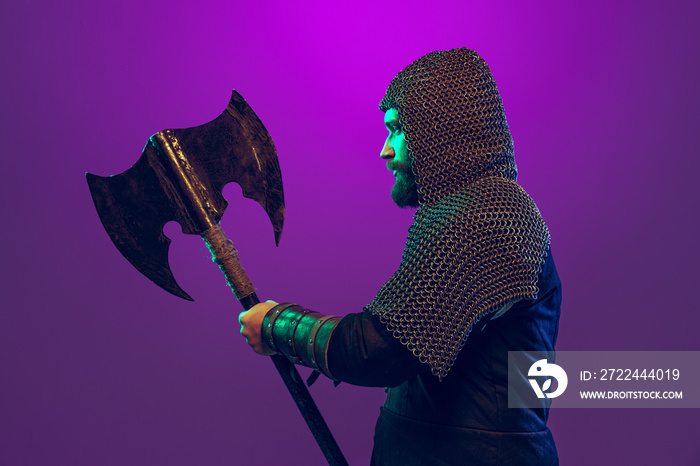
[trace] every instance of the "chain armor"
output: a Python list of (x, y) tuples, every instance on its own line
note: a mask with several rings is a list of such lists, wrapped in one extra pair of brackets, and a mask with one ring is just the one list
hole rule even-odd
[(366, 309), (379, 316), (393, 335), (423, 362), (429, 365), (433, 374), (441, 378), (447, 375), (474, 325), (484, 316), (516, 301), (535, 298), (538, 294), (537, 279), (549, 247), (549, 233), (534, 202), (515, 181), (517, 174), (513, 153), (513, 144), (501, 99), (488, 66), (476, 52), (465, 48), (427, 54), (404, 69), (393, 79), (380, 105), (382, 111), (396, 107), (410, 153), (418, 189), (420, 206), (410, 229), (400, 268), (381, 289)]

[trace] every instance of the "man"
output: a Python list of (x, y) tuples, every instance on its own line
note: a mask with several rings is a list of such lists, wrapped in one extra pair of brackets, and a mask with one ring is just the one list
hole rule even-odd
[(262, 354), (280, 353), (333, 379), (359, 385), (390, 387), (375, 430), (372, 465), (558, 465), (556, 449), (546, 422), (548, 409), (508, 409), (507, 388), (508, 351), (552, 351), (556, 338), (561, 301), (560, 284), (549, 250), (549, 233), (533, 201), (515, 181), (517, 173), (513, 155), (513, 145), (502, 103), (488, 65), (477, 53), (467, 48), (427, 54), (404, 69), (393, 79), (380, 105), (389, 134), (381, 154), (397, 179), (391, 193), (396, 205), (417, 207), (400, 266), (363, 312), (339, 318), (320, 314), (292, 304), (263, 303), (240, 315), (241, 331), (254, 350)]

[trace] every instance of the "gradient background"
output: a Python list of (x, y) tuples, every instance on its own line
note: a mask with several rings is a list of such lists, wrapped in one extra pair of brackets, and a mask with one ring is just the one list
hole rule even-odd
[[(222, 225), (236, 245), (261, 298), (298, 302), (327, 313), (357, 312), (397, 267), (412, 212), (394, 208), (388, 195), (393, 179), (378, 156), (386, 134), (377, 105), (394, 73), (427, 51), (467, 45), (478, 50), (490, 64), (502, 94), (514, 139), (521, 183), (536, 200), (551, 230), (553, 251), (565, 289), (558, 348), (562, 350), (700, 350), (696, 304), (698, 277), (698, 142), (700, 3), (694, 1), (542, 2), (385, 2), (363, 1), (336, 6), (333, 2), (149, 2), (7, 1), (0, 9), (2, 72), (1, 268), (0, 361), (0, 465), (322, 465), (324, 460), (270, 363), (252, 353), (238, 334), (238, 305), (199, 238), (182, 235), (177, 225), (165, 226), (172, 240), (171, 265), (180, 285), (196, 299), (193, 304), (169, 295), (139, 274), (115, 249), (98, 221), (83, 172), (107, 175), (122, 172), (136, 161), (149, 135), (165, 128), (194, 126), (212, 120), (226, 107), (232, 87), (238, 89), (260, 116), (275, 140), (284, 179), (288, 215), (280, 247), (275, 249), (272, 229), (261, 207), (239, 197), (240, 189), (230, 184), (225, 192), (231, 203)], [(687, 409), (554, 409), (550, 421), (563, 465), (699, 465), (698, 411)], [(311, 390), (351, 464), (368, 464), (373, 426), (385, 393), (321, 380)]]

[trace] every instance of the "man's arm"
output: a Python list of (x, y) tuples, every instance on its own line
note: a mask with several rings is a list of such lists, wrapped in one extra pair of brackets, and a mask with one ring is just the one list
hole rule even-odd
[[(388, 331), (378, 317), (368, 312), (350, 314), (341, 319), (312, 312), (298, 306), (278, 305), (272, 301), (257, 305), (240, 315), (241, 333), (249, 344), (257, 353), (266, 355), (278, 353), (283, 354), (295, 363), (305, 365), (320, 371), (332, 379), (363, 386), (395, 386), (418, 373), (429, 370), (428, 365), (422, 363)], [(263, 321), (267, 322), (265, 331), (261, 331)], [(324, 331), (319, 331), (320, 326), (325, 326)], [(281, 309), (281, 314), (274, 314)], [(271, 338), (273, 343), (266, 341)]]

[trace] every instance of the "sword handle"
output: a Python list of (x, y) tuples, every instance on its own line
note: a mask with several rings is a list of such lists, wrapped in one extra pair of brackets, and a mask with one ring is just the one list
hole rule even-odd
[[(281, 355), (272, 355), (271, 358), (275, 366), (329, 464), (333, 466), (349, 466), (332, 434), (296, 368), (287, 358)], [(219, 265), (230, 287), (243, 307), (246, 311), (260, 302), (250, 281), (241, 264), (236, 250), (233, 244), (225, 235), (219, 223), (215, 224), (206, 230), (202, 235), (212, 255), (213, 261)]]

